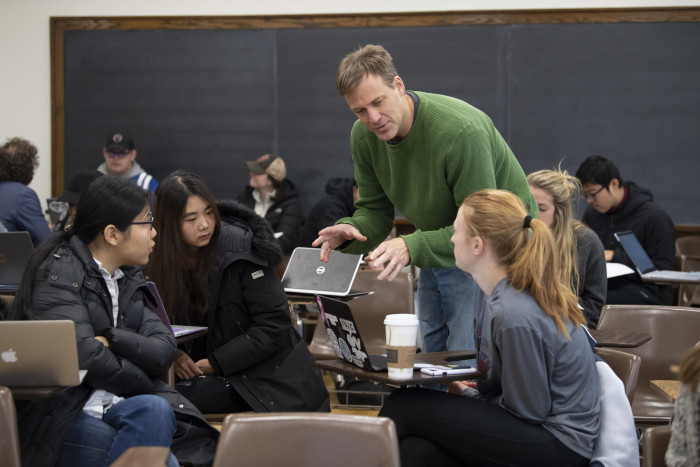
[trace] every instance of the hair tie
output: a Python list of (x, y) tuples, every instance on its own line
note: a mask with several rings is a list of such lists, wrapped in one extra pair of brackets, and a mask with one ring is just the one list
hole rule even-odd
[(524, 219), (523, 228), (528, 228), (530, 227), (530, 223), (532, 219), (533, 218), (529, 215), (526, 215)]

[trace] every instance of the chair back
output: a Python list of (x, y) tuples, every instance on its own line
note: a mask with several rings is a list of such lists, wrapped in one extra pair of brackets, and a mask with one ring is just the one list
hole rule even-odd
[(21, 467), (21, 458), (19, 444), (19, 438), (17, 424), (16, 411), (11, 390), (5, 386), (0, 386), (0, 467)]
[(665, 454), (669, 444), (671, 435), (671, 427), (667, 425), (648, 428), (644, 431), (643, 437), (642, 454), (642, 467), (666, 467)]
[[(683, 283), (678, 285), (677, 305), (687, 307), (694, 306), (700, 306), (700, 285)], [(690, 257), (683, 253), (680, 258), (679, 270), (687, 272), (694, 271), (700, 271), (700, 257)]]
[(625, 351), (641, 358), (637, 387), (633, 398), (632, 409), (637, 425), (647, 426), (668, 423), (672, 415), (673, 404), (667, 397), (653, 389), (650, 384), (650, 380), (676, 379), (677, 375), (671, 371), (671, 366), (679, 364), (686, 351), (700, 340), (700, 309), (668, 306), (634, 305), (608, 305), (603, 308), (598, 325), (599, 330), (614, 330), (651, 333), (652, 339), (638, 347), (625, 349)]
[(624, 386), (626, 395), (632, 405), (637, 383), (641, 362), (641, 358), (633, 354), (609, 348), (603, 348), (599, 347), (595, 349), (595, 353), (599, 356), (610, 366), (613, 371), (622, 382)]
[[(374, 354), (382, 354), (386, 352), (386, 341), (384, 319), (387, 314), (400, 313), (414, 313), (414, 294), (413, 277), (410, 272), (401, 272), (391, 281), (377, 279), (378, 272), (366, 269), (359, 269), (352, 287), (356, 290), (373, 291), (373, 294), (362, 296), (348, 302), (350, 306), (364, 344), (368, 352)], [(318, 320), (309, 349), (318, 361), (336, 358), (323, 322)]]
[(213, 467), (249, 467), (270, 467), (283, 465), (289, 467), (317, 467), (332, 465), (338, 467), (400, 467), (398, 441), (393, 421), (389, 418), (312, 412), (288, 413), (243, 413), (227, 415), (223, 425)]

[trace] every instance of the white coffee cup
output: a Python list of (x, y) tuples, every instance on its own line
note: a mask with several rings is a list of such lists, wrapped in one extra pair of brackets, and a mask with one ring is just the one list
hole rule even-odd
[(384, 321), (386, 332), (387, 364), (388, 368), (388, 376), (392, 378), (403, 379), (407, 379), (413, 376), (416, 348), (417, 336), (419, 321), (416, 315), (412, 314), (391, 314), (386, 316)]

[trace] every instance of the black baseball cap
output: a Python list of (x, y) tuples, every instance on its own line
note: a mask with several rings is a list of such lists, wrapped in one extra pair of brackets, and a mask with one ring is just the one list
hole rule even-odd
[(110, 152), (121, 153), (126, 153), (131, 151), (135, 148), (134, 141), (132, 137), (122, 133), (116, 132), (109, 135), (106, 141), (105, 146), (106, 150)]
[(70, 179), (68, 183), (67, 188), (64, 192), (58, 199), (58, 201), (67, 202), (72, 205), (77, 205), (81, 195), (93, 181), (103, 175), (102, 173), (94, 169), (86, 169), (78, 172), (73, 176)]

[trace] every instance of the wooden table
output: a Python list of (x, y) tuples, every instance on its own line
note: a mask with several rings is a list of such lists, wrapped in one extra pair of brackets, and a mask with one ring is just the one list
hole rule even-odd
[(594, 329), (589, 329), (590, 333), (596, 341), (596, 347), (630, 348), (637, 347), (649, 341), (652, 337), (650, 333), (618, 330)]
[(651, 387), (657, 391), (665, 395), (673, 402), (675, 402), (679, 395), (680, 389), (680, 380), (651, 380), (650, 383)]
[[(413, 376), (408, 379), (398, 379), (389, 377), (387, 372), (374, 372), (365, 370), (354, 365), (338, 359), (331, 360), (320, 360), (316, 362), (316, 366), (321, 369), (334, 372), (364, 380), (368, 380), (393, 386), (405, 387), (408, 386), (417, 386), (425, 384), (438, 384), (444, 382), (477, 379), (479, 374), (457, 374), (434, 376), (423, 374), (418, 370), (414, 371)], [(438, 365), (445, 365), (457, 360), (475, 359), (475, 353), (472, 351), (447, 351), (445, 352), (421, 353), (416, 355), (416, 362)]]

